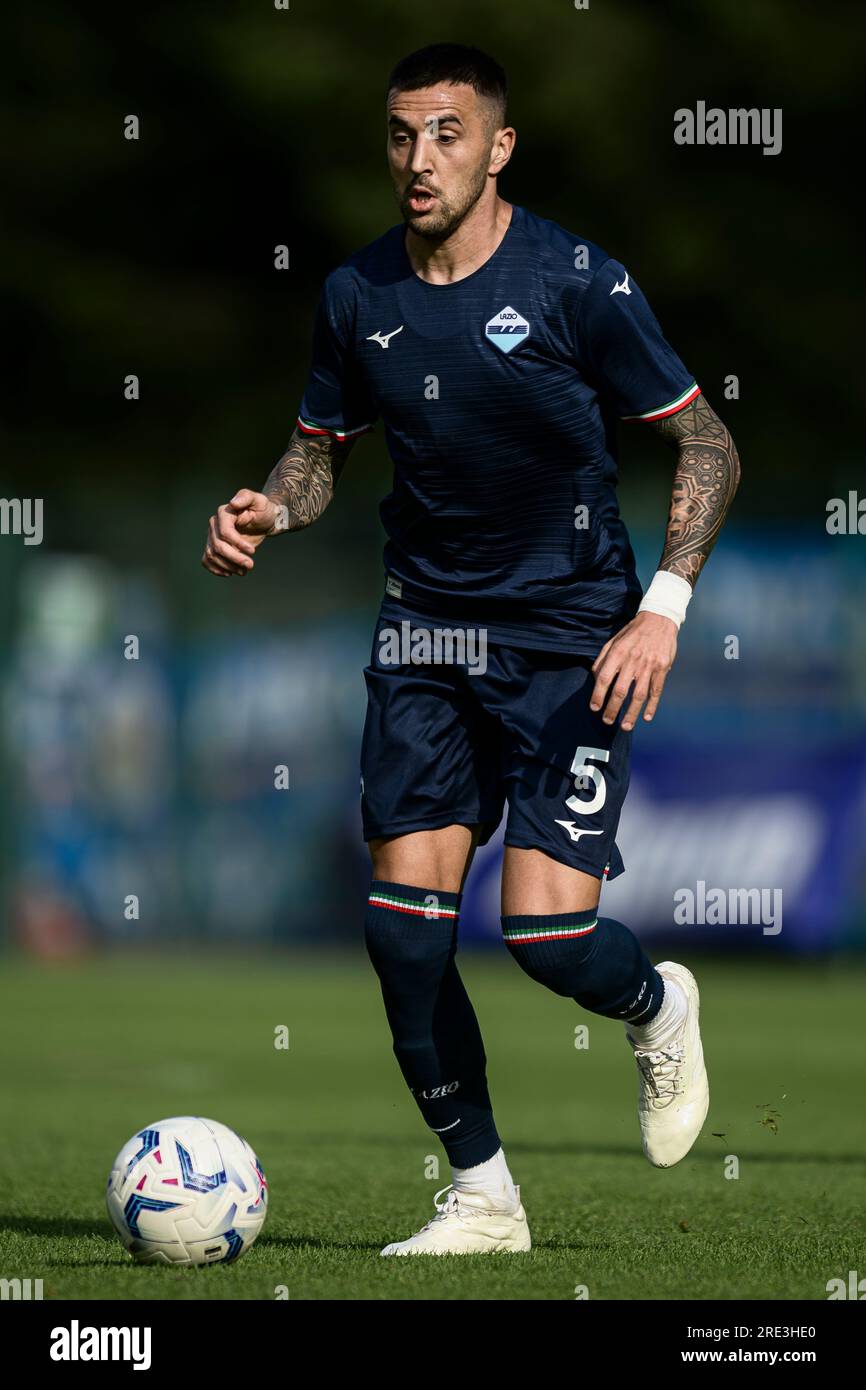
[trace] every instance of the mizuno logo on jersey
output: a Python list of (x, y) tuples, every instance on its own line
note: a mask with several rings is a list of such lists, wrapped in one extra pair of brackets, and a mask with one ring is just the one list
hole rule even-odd
[(404, 325), (400, 325), (400, 327), (385, 334), (379, 329), (365, 340), (377, 342), (384, 349), (388, 349), (391, 338), (403, 331)]
[(510, 306), (505, 306), (486, 324), (485, 333), (488, 339), (503, 352), (508, 354), (529, 335), (530, 327), (529, 322)]
[(620, 292), (630, 295), (632, 292), (629, 283), (629, 279), (628, 272), (625, 272), (623, 281), (620, 283), (616, 283), (610, 293), (610, 295)]

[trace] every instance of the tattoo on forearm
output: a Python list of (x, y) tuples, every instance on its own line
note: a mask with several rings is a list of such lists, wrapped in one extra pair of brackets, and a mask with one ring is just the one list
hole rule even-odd
[(740, 479), (738, 454), (728, 430), (703, 397), (699, 397), (687, 407), (652, 427), (679, 453), (674, 481), (665, 543), (659, 567), (678, 575), (694, 585), (721, 529)]
[(276, 465), (264, 486), (263, 493), (277, 503), (288, 507), (290, 530), (302, 529), (319, 518), (332, 499), (336, 485), (354, 442), (341, 442), (328, 435), (314, 436), (304, 435), (296, 428), (286, 452)]

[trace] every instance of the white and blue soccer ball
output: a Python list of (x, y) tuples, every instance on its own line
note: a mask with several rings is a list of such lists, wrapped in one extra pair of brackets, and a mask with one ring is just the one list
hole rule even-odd
[(249, 1144), (228, 1127), (210, 1119), (186, 1116), (160, 1120), (135, 1133), (118, 1153), (108, 1179), (107, 1212), (122, 1243), (135, 1260), (146, 1263), (207, 1264), (232, 1262), (250, 1248), (261, 1230), (267, 1212), (268, 1186), (261, 1164)]

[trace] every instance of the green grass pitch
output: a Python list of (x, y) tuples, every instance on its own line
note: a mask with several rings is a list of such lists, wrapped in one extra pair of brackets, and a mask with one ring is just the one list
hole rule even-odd
[[(865, 972), (856, 967), (691, 961), (701, 986), (711, 1097), (708, 1124), (689, 1158), (670, 1171), (653, 1170), (640, 1153), (635, 1107), (636, 1072), (619, 1024), (593, 1017), (528, 981), (507, 957), (464, 954), (461, 965), (484, 1029), (497, 1120), (529, 1217), (535, 1247), (529, 1255), (381, 1260), (379, 1247), (409, 1234), (432, 1214), (433, 1194), (449, 1180), (443, 1157), (438, 1182), (424, 1168), (439, 1149), (405, 1092), (390, 1047), (377, 983), (365, 958), (219, 955), (102, 957), (50, 970), (7, 956), (0, 985), (3, 1134), (0, 1156), (0, 1277), (43, 1278), (46, 1299), (273, 1299), (281, 1286), (291, 1299), (574, 1299), (581, 1285), (592, 1299), (825, 1299), (827, 1279), (866, 1272), (862, 1012)], [(234, 1127), (255, 1145), (272, 1189), (269, 1219), (255, 1247), (234, 1266), (191, 1269), (137, 1267), (122, 1250), (109, 1227), (102, 1195), (111, 1160), (125, 1139), (148, 1122), (182, 1112), (211, 1116)], [(589, 1025), (589, 1048), (574, 1047), (577, 1024)], [(289, 1028), (289, 1050), (274, 1048), (275, 1028)], [(739, 1160), (739, 1177), (726, 1177), (731, 1154)]]

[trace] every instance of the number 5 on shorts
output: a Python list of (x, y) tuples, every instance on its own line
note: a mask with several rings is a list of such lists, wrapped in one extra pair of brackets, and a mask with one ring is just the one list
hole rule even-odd
[(570, 796), (564, 803), (573, 814), (588, 815), (602, 809), (606, 798), (606, 787), (601, 770), (590, 765), (590, 760), (604, 763), (609, 760), (609, 750), (585, 746), (578, 746), (569, 771), (575, 776), (575, 789), (587, 789), (589, 782), (595, 787), (594, 793), (589, 801), (582, 801), (576, 796)]

